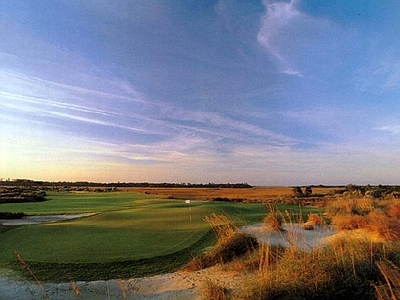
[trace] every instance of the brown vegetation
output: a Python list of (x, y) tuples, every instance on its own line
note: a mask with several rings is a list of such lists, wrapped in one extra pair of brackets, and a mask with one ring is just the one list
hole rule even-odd
[[(293, 201), (297, 203), (293, 196), (292, 187), (254, 187), (252, 188), (243, 188), (239, 189), (235, 188), (129, 188), (129, 190), (135, 191), (148, 194), (158, 195), (165, 198), (174, 199), (186, 199), (206, 201), (212, 201), (216, 199), (226, 199), (234, 201), (239, 199), (243, 202), (279, 202), (292, 203)], [(324, 198), (331, 195), (336, 189), (332, 187), (314, 187), (313, 191), (315, 195), (320, 195), (313, 198), (305, 198), (300, 201), (304, 202), (308, 201), (311, 203), (316, 204)]]

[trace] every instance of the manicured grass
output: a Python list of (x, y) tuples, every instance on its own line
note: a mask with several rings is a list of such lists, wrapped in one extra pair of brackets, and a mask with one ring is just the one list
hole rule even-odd
[[(192, 253), (209, 245), (211, 239), (205, 238), (210, 230), (209, 225), (204, 221), (204, 217), (213, 213), (225, 212), (240, 225), (260, 222), (266, 212), (262, 204), (251, 204), (220, 202), (194, 202), (187, 204), (182, 200), (170, 200), (162, 199), (157, 196), (130, 192), (119, 192), (115, 193), (50, 193), (46, 202), (34, 203), (9, 204), (0, 206), (1, 211), (22, 211), (29, 214), (48, 214), (97, 212), (91, 217), (48, 224), (22, 226), (0, 233), (0, 267), (2, 264), (16, 267), (16, 250), (29, 265), (36, 266), (37, 271), (55, 268), (60, 271), (46, 273), (52, 274), (51, 280), (64, 280), (55, 274), (74, 274), (74, 280), (102, 279), (109, 278), (119, 272), (123, 276), (140, 276), (173, 270), (187, 261)], [(135, 265), (135, 272), (129, 270)]]
[(50, 192), (46, 198), (49, 201), (30, 203), (8, 204), (0, 204), (0, 211), (7, 212), (23, 212), (27, 214), (49, 214), (66, 213), (68, 214), (97, 212), (95, 213), (117, 210), (134, 207), (135, 201), (137, 200), (154, 199), (159, 197), (153, 195), (149, 196), (144, 194), (124, 192), (108, 193), (86, 193)]

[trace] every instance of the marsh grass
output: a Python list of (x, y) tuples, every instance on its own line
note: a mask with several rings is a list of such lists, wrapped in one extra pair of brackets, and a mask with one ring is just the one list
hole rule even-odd
[[(350, 233), (351, 229), (364, 230), (357, 235), (343, 235), (330, 239), (327, 245), (307, 251), (294, 241), (304, 241), (301, 231), (286, 236), (293, 241), (288, 248), (278, 248), (267, 243), (259, 246), (258, 257), (259, 265), (255, 281), (248, 284), (237, 299), (261, 300), (274, 299), (400, 299), (400, 274), (399, 269), (400, 257), (400, 235), (398, 215), (400, 208), (395, 206), (384, 211), (376, 210), (374, 204), (369, 199), (360, 201), (356, 199), (341, 199), (336, 203), (331, 203), (331, 213), (334, 212), (333, 217), (334, 224), (344, 231)], [(307, 222), (322, 222), (320, 217), (309, 214)], [(374, 233), (384, 238), (378, 241), (374, 241)]]
[(248, 234), (240, 232), (234, 221), (226, 214), (216, 214), (215, 213), (205, 217), (205, 221), (210, 225), (215, 235), (217, 240), (212, 249), (195, 256), (185, 267), (186, 270), (194, 271), (210, 267), (219, 263), (224, 264), (230, 262), (236, 258), (242, 257), (247, 253), (252, 251), (258, 247), (258, 243), (256, 239)]
[(282, 224), (283, 224), (285, 220), (285, 216), (274, 206), (270, 204), (268, 204), (267, 206), (266, 204), (266, 209), (268, 212), (264, 218), (263, 219), (263, 223), (266, 225), (267, 229), (277, 230), (278, 231), (282, 231), (283, 229)]
[(279, 248), (266, 244), (261, 246), (258, 254), (259, 264), (256, 280), (245, 287), (238, 299), (248, 299), (252, 300), (273, 299), (375, 299), (375, 291), (371, 284), (377, 281), (380, 275), (374, 263), (384, 257), (386, 249), (381, 245), (377, 245), (366, 242), (341, 241), (323, 248), (318, 248), (306, 253), (297, 247)]
[(202, 294), (202, 299), (207, 300), (227, 300), (228, 298), (228, 294), (227, 289), (211, 280), (212, 279), (207, 279), (204, 286), (203, 285)]
[(400, 299), (400, 268), (392, 262), (388, 260), (384, 260), (375, 263), (384, 278), (384, 282), (380, 282), (374, 285), (376, 291), (377, 299), (380, 300), (387, 300)]
[(368, 198), (340, 198), (336, 200), (328, 202), (326, 206), (325, 211), (328, 215), (332, 216), (341, 215), (362, 215), (362, 216), (366, 215), (372, 211), (376, 209), (376, 203), (372, 199)]

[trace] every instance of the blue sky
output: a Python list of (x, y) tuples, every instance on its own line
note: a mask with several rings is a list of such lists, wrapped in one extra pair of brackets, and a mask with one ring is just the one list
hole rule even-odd
[(400, 184), (400, 165), (400, 2), (393, 0), (374, 1), (342, 0), (338, 1), (296, 0), (288, 1), (196, 0), (114, 0), (0, 1), (0, 176), (4, 178), (27, 178), (39, 180), (56, 180), (182, 182), (247, 182), (254, 185), (355, 184)]

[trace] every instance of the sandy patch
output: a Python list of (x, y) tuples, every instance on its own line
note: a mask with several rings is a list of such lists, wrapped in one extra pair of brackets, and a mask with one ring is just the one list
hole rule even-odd
[(313, 230), (305, 230), (303, 224), (290, 223), (286, 223), (282, 224), (284, 231), (270, 230), (266, 229), (266, 225), (262, 224), (243, 226), (240, 230), (256, 237), (260, 242), (275, 245), (280, 245), (286, 247), (294, 246), (305, 251), (310, 251), (311, 249), (320, 247), (326, 244), (327, 242), (326, 238), (336, 234), (337, 232), (334, 227), (327, 225), (315, 225)]
[(243, 284), (244, 274), (238, 271), (229, 271), (225, 270), (220, 266), (215, 266), (204, 270), (193, 272), (180, 271), (173, 273), (141, 278), (135, 278), (127, 280), (120, 280), (98, 281), (54, 284), (50, 283), (43, 284), (43, 289), (37, 284), (30, 282), (13, 279), (6, 275), (0, 275), (0, 299), (5, 300), (12, 300), (16, 299), (27, 300), (46, 299), (46, 294), (49, 299), (55, 300), (68, 299), (76, 299), (80, 297), (84, 299), (125, 299), (148, 300), (167, 300), (171, 299), (202, 300), (202, 289), (207, 279), (211, 279), (212, 281), (225, 287), (233, 292)]

